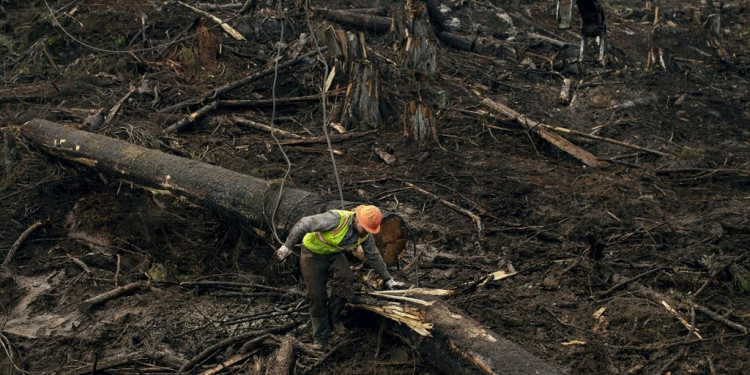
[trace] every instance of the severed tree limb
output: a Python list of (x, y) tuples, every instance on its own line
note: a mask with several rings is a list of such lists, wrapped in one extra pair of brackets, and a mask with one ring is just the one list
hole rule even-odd
[(615, 285), (611, 287), (607, 290), (601, 293), (597, 294), (596, 297), (600, 299), (608, 295), (622, 287), (623, 287), (639, 279), (660, 271), (664, 269), (664, 267), (659, 267), (652, 269), (637, 275), (628, 279), (623, 280), (619, 282)]
[(281, 337), (279, 348), (274, 352), (272, 358), (268, 361), (266, 375), (289, 375), (294, 363), (294, 345), (293, 340), (288, 337)]
[(488, 107), (510, 118), (528, 130), (536, 133), (543, 139), (582, 162), (589, 167), (598, 167), (604, 165), (596, 156), (576, 146), (561, 136), (551, 133), (545, 129), (544, 125), (540, 122), (534, 121), (510, 108), (500, 103), (494, 101), (488, 98), (483, 98), (482, 103)]
[(6, 267), (11, 263), (12, 259), (17, 251), (28, 236), (35, 230), (39, 227), (43, 225), (43, 222), (37, 221), (25, 230), (17, 239), (11, 246), (11, 247), (0, 267)]
[(300, 139), (303, 137), (301, 136), (281, 129), (262, 124), (248, 119), (240, 118), (242, 117), (233, 116), (232, 119), (236, 124), (249, 127), (260, 130), (266, 131), (285, 138)]
[[(283, 145), (298, 145), (305, 144), (326, 143), (327, 141), (325, 136), (319, 136), (315, 137), (310, 137), (298, 139), (286, 140), (282, 140), (279, 142)], [(378, 130), (369, 130), (371, 131), (357, 132), (351, 132), (340, 134), (333, 134), (329, 136), (331, 142), (336, 142), (360, 137), (372, 134)]]
[(167, 134), (172, 133), (183, 129), (189, 125), (194, 123), (200, 118), (215, 110), (219, 107), (219, 103), (220, 102), (216, 101), (204, 106), (197, 111), (194, 112), (189, 115), (166, 128), (163, 133)]
[(663, 157), (671, 157), (675, 155), (635, 145), (615, 139), (599, 136), (570, 129), (541, 123), (538, 125), (547, 129), (566, 134), (570, 134), (590, 139), (602, 141), (645, 152), (651, 153)]
[(178, 373), (182, 373), (186, 372), (215, 352), (223, 348), (239, 342), (251, 340), (254, 342), (259, 342), (264, 340), (269, 337), (273, 333), (283, 332), (295, 327), (297, 323), (291, 322), (284, 325), (269, 328), (259, 331), (257, 330), (248, 332), (227, 338), (216, 343), (203, 350), (183, 365), (178, 371)]
[(91, 275), (92, 273), (91, 269), (90, 269), (86, 263), (74, 256), (68, 255), (69, 259), (84, 270), (86, 274)]
[[(315, 94), (311, 95), (308, 95), (296, 97), (290, 97), (271, 99), (245, 100), (218, 100), (220, 108), (241, 108), (256, 107), (269, 106), (274, 104), (279, 105), (295, 104), (295, 103), (311, 101), (318, 101), (322, 99), (320, 94)], [(336, 89), (325, 92), (328, 97), (338, 96), (345, 93), (346, 89)]]
[(687, 348), (683, 347), (660, 368), (656, 373), (656, 375), (661, 375), (667, 373), (671, 373), (672, 372), (668, 372), (669, 368), (673, 366), (678, 360), (687, 354)]
[[(0, 346), (10, 362), (10, 365), (20, 374), (25, 373), (21, 368), (23, 365), (23, 359), (20, 355), (17, 349), (13, 346), (8, 338), (0, 331)], [(13, 371), (11, 368), (10, 372), (12, 375)]]
[(112, 120), (124, 102), (136, 91), (136, 87), (131, 85), (128, 91), (110, 110), (107, 114), (101, 126), (104, 127), (108, 125)]
[(226, 23), (226, 22), (219, 18), (207, 12), (184, 3), (181, 1), (177, 2), (182, 5), (195, 12), (205, 16), (211, 19), (218, 24), (219, 24), (222, 29), (232, 36), (235, 40), (245, 40), (244, 36), (237, 31)]
[(192, 282), (182, 282), (178, 285), (185, 287), (213, 287), (222, 288), (222, 287), (234, 289), (259, 289), (281, 293), (286, 294), (291, 294), (302, 295), (302, 291), (293, 290), (289, 290), (281, 288), (251, 283), (246, 283), (222, 281), (196, 281)]
[[(680, 296), (678, 292), (672, 292), (676, 295), (677, 299), (671, 297), (656, 291), (637, 282), (633, 282), (628, 285), (628, 290), (636, 292), (648, 298), (659, 305), (665, 300), (670, 306), (692, 306), (696, 311), (700, 312), (725, 325), (741, 333), (746, 334), (750, 332), (747, 327), (723, 317), (719, 314), (704, 306), (698, 304), (690, 300)], [(613, 277), (614, 281), (619, 283), (627, 279), (616, 273)], [(685, 301), (683, 303), (679, 301)]]
[(315, 14), (325, 19), (338, 22), (347, 25), (360, 27), (372, 32), (388, 32), (391, 28), (392, 18), (379, 16), (371, 14), (358, 12), (352, 12), (340, 10), (331, 10), (319, 8), (312, 9), (315, 13)]
[(476, 224), (477, 228), (477, 232), (480, 239), (483, 237), (484, 230), (482, 222), (478, 215), (477, 215), (472, 212), (462, 208), (452, 203), (440, 198), (434, 194), (430, 192), (418, 187), (410, 182), (405, 182), (406, 185), (432, 198), (437, 200), (450, 208), (455, 211), (465, 215), (472, 219), (472, 221)]
[[(276, 104), (281, 105), (321, 99), (319, 94), (311, 95), (298, 97), (256, 100), (217, 100), (203, 107), (168, 127), (163, 131), (166, 133), (172, 133), (183, 129), (187, 126), (194, 123), (200, 118), (205, 116), (209, 113), (220, 108), (240, 108), (264, 106)], [(329, 91), (328, 95), (335, 96), (344, 92), (343, 89)]]
[(83, 301), (78, 307), (78, 310), (82, 312), (86, 312), (94, 306), (98, 304), (120, 296), (132, 291), (142, 288), (146, 284), (142, 281), (137, 281), (122, 286), (101, 294)]
[(221, 95), (248, 84), (271, 74), (277, 69), (284, 69), (304, 61), (309, 58), (327, 50), (325, 46), (302, 55), (292, 60), (279, 64), (278, 67), (272, 67), (265, 70), (236, 81), (226, 84), (215, 89), (205, 93), (194, 99), (189, 99), (165, 108), (161, 109), (159, 113), (173, 113), (189, 106), (201, 103), (203, 100)]
[(694, 305), (695, 310), (704, 314), (708, 316), (718, 322), (722, 323), (731, 328), (742, 333), (746, 334), (750, 333), (748, 328), (738, 323), (734, 322), (707, 308), (701, 305), (695, 304)]
[(201, 375), (213, 375), (218, 373), (241, 361), (246, 359), (254, 353), (250, 352), (248, 353), (242, 353), (236, 354), (219, 364), (212, 368), (201, 373)]
[(709, 177), (715, 174), (734, 174), (742, 176), (750, 176), (750, 169), (741, 169), (723, 168), (719, 167), (714, 169), (702, 168), (683, 168), (663, 169), (659, 169), (654, 172), (658, 175), (667, 175), (675, 173), (695, 173), (700, 174), (693, 177), (696, 178), (700, 178)]
[(702, 340), (704, 338), (700, 334), (698, 328), (693, 324), (689, 323), (686, 319), (682, 317), (680, 313), (678, 312), (665, 301), (663, 299), (660, 304), (669, 312), (676, 317), (681, 324), (690, 332), (688, 333), (695, 335), (697, 338)]
[(138, 352), (125, 355), (118, 355), (111, 357), (105, 358), (102, 360), (95, 360), (92, 365), (72, 372), (67, 373), (67, 375), (81, 375), (94, 374), (99, 372), (117, 367), (135, 363), (136, 360), (146, 357), (139, 353)]

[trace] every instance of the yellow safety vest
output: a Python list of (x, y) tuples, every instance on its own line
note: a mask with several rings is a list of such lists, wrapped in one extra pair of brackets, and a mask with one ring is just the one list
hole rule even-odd
[(357, 247), (369, 237), (369, 232), (365, 237), (359, 238), (356, 244), (338, 246), (343, 239), (348, 230), (354, 216), (354, 212), (350, 211), (336, 210), (332, 210), (340, 215), (340, 220), (337, 227), (328, 231), (315, 232), (307, 233), (303, 238), (303, 243), (306, 248), (313, 253), (322, 255), (338, 253), (347, 249), (353, 249)]

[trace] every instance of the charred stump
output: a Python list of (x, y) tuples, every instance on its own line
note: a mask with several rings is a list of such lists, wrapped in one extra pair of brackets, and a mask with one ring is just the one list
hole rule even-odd
[(318, 34), (318, 39), (325, 43), (328, 48), (328, 53), (335, 69), (330, 72), (328, 79), (332, 80), (335, 75), (340, 76), (339, 81), (343, 81), (346, 88), (346, 96), (341, 102), (337, 103), (332, 111), (330, 122), (340, 125), (344, 129), (350, 130), (361, 127), (377, 128), (382, 123), (380, 85), (380, 79), (379, 70), (376, 63), (368, 57), (365, 36), (362, 32), (341, 31), (330, 27)]
[(413, 140), (420, 146), (425, 143), (428, 134), (432, 134), (432, 138), (439, 144), (437, 133), (437, 121), (432, 107), (435, 103), (429, 103), (422, 100), (423, 86), (429, 86), (429, 77), (436, 73), (437, 47), (437, 37), (431, 24), (427, 5), (423, 2), (408, 0), (404, 4), (395, 8), (395, 29), (400, 41), (400, 61), (405, 70), (412, 73), (408, 78), (408, 83), (417, 98), (404, 106), (404, 136)]
[(437, 120), (430, 106), (421, 101), (414, 100), (404, 107), (404, 136), (413, 140), (420, 146), (424, 144), (430, 134), (437, 144), (439, 144), (437, 133)]
[(437, 50), (436, 36), (429, 21), (429, 15), (425, 4), (421, 2), (415, 2), (407, 0), (404, 6), (396, 8), (395, 25), (397, 34), (401, 39), (400, 61), (404, 67), (416, 74), (429, 75), (434, 74), (436, 70)]

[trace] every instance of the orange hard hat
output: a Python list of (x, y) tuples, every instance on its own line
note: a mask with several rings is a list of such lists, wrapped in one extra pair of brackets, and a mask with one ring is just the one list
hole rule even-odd
[(366, 231), (372, 234), (377, 234), (380, 230), (380, 226), (382, 219), (382, 214), (379, 208), (375, 206), (371, 205), (361, 205), (356, 208), (355, 212), (359, 222)]

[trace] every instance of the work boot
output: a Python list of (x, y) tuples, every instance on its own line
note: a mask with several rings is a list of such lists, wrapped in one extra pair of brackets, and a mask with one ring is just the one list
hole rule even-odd
[(329, 322), (331, 326), (334, 333), (340, 336), (346, 335), (347, 331), (345, 327), (341, 321), (341, 312), (346, 302), (345, 298), (336, 295), (332, 295), (330, 299), (328, 304), (329, 310)]
[(329, 324), (328, 317), (325, 315), (321, 317), (311, 317), (311, 320), (313, 332), (313, 345), (320, 348), (315, 350), (325, 350), (327, 347), (329, 335)]
[(319, 351), (323, 351), (323, 352), (328, 350), (328, 342), (321, 339), (314, 339), (312, 345), (311, 343), (311, 348), (314, 350)]
[(339, 336), (344, 336), (348, 334), (348, 331), (344, 324), (340, 322), (339, 322), (332, 324), (332, 329), (333, 333)]

